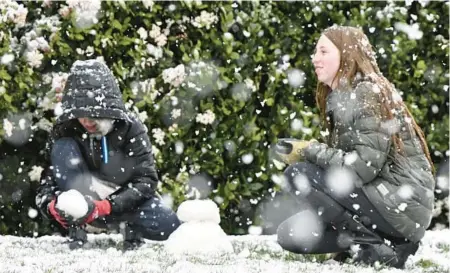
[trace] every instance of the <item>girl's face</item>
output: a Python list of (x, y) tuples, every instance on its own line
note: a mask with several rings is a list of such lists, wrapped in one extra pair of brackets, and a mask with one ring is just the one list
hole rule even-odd
[(340, 56), (339, 49), (323, 34), (318, 41), (316, 47), (312, 60), (318, 80), (333, 89), (337, 86), (337, 81), (333, 82), (340, 65)]

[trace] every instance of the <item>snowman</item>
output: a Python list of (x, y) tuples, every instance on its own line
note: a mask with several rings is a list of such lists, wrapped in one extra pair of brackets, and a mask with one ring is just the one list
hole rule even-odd
[(166, 251), (172, 254), (185, 255), (196, 255), (220, 256), (225, 254), (234, 253), (233, 247), (226, 234), (219, 225), (220, 219), (219, 209), (216, 204), (211, 200), (189, 200), (182, 203), (177, 210), (177, 215), (182, 223), (169, 237), (165, 244)]

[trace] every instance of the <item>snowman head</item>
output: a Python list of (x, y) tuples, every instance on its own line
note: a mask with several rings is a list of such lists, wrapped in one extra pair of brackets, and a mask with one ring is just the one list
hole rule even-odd
[(185, 223), (188, 222), (205, 222), (219, 224), (220, 222), (220, 215), (218, 206), (211, 200), (208, 199), (204, 200), (188, 200), (184, 202), (178, 207), (177, 214), (179, 220)]

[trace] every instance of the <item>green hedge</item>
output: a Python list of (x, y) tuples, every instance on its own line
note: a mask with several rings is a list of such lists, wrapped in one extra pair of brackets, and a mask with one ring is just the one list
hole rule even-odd
[[(0, 113), (2, 120), (0, 127), (0, 234), (39, 235), (58, 230), (34, 211), (34, 191), (39, 183), (34, 179), (40, 170), (44, 142), (53, 121), (55, 108), (65, 78), (73, 62), (80, 59), (102, 58), (115, 74), (123, 92), (123, 98), (132, 111), (137, 112), (149, 128), (161, 181), (161, 191), (173, 201), (174, 208), (186, 198), (208, 195), (220, 204), (223, 226), (228, 233), (245, 234), (249, 225), (259, 223), (255, 210), (265, 197), (279, 190), (273, 181), (282, 169), (272, 164), (270, 147), (279, 137), (320, 138), (317, 110), (314, 104), (315, 79), (310, 57), (321, 31), (332, 24), (361, 26), (376, 49), (381, 70), (402, 92), (417, 120), (426, 133), (434, 161), (438, 164), (448, 151), (448, 3), (431, 1), (427, 3), (381, 2), (274, 2), (252, 1), (220, 2), (156, 2), (148, 1), (91, 1), (81, 4), (77, 1), (57, 2), (27, 1), (22, 4), (6, 1), (1, 2), (0, 39)], [(424, 36), (412, 37), (396, 28), (394, 23), (417, 24)], [(197, 191), (188, 185), (204, 189)]]

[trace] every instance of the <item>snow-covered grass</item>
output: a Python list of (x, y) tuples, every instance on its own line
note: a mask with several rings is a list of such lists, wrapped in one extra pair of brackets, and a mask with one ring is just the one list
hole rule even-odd
[(122, 236), (117, 234), (108, 235), (104, 234), (88, 236), (88, 243), (83, 249), (69, 250), (66, 238), (58, 236), (46, 236), (38, 238), (25, 238), (10, 236), (0, 236), (0, 272), (42, 272), (49, 273), (62, 272), (66, 273), (75, 272), (105, 273), (112, 272), (193, 272), (209, 273), (214, 272), (230, 272), (234, 273), (249, 272), (299, 272), (344, 273), (395, 272), (411, 272), (415, 273), (430, 272), (450, 272), (450, 229), (427, 232), (417, 253), (407, 261), (406, 270), (401, 270), (383, 267), (377, 268), (347, 264), (340, 264), (327, 259), (327, 255), (298, 255), (282, 250), (276, 242), (276, 236), (229, 236), (234, 248), (234, 253), (216, 257), (207, 255), (197, 256), (174, 256), (165, 251), (163, 242), (146, 241), (144, 245), (136, 250), (121, 252)]

